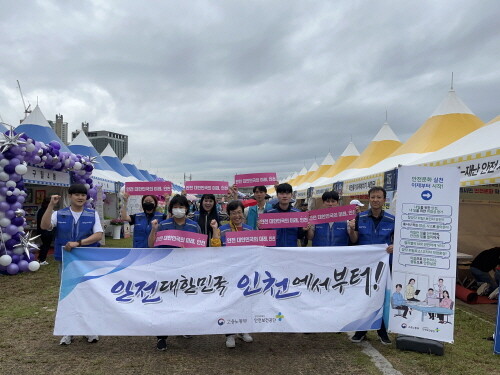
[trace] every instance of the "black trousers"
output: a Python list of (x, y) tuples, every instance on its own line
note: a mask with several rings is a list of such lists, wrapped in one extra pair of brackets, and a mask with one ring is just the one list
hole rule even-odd
[(45, 261), (47, 257), (48, 252), (50, 248), (51, 243), (53, 239), (53, 235), (52, 233), (47, 231), (43, 231), (40, 238), (42, 243), (38, 257), (38, 261), (41, 262)]

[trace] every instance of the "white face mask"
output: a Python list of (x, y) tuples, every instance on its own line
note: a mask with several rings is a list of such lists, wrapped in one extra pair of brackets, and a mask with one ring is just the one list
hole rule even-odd
[(172, 213), (175, 218), (180, 218), (178, 219), (185, 217), (186, 213), (186, 210), (183, 208), (173, 208), (172, 211)]

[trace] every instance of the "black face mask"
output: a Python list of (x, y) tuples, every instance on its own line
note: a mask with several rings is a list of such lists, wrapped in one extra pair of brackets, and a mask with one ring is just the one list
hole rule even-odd
[(144, 202), (142, 205), (143, 210), (146, 212), (151, 211), (155, 209), (155, 204), (150, 202)]

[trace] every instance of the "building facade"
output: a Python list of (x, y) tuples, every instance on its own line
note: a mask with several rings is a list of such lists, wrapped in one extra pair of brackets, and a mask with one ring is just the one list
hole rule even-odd
[(106, 148), (109, 143), (112, 148), (119, 158), (122, 159), (128, 152), (128, 136), (126, 135), (108, 131), (103, 130), (99, 131), (90, 131), (88, 122), (82, 122), (81, 130), (77, 130), (74, 132), (72, 132), (72, 141), (78, 135), (80, 131), (83, 131), (93, 145), (97, 152), (101, 153)]
[(50, 120), (48, 120), (48, 122), (58, 137), (62, 140), (65, 145), (68, 145), (68, 123), (63, 121), (63, 115), (61, 114), (56, 114), (56, 120), (55, 122)]

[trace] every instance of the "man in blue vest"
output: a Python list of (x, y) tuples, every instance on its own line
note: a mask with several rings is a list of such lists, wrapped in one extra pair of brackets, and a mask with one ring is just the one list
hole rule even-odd
[[(266, 210), (265, 213), (274, 213), (297, 212), (301, 212), (298, 208), (293, 208), (291, 202), (293, 189), (291, 185), (287, 183), (282, 183), (277, 186), (276, 189), (278, 201), (270, 210)], [(303, 236), (303, 228), (288, 227), (290, 228), (276, 228), (276, 247), (297, 247), (297, 240)]]
[[(61, 197), (58, 195), (52, 195), (45, 213), (42, 218), (40, 226), (42, 230), (49, 230), (56, 229), (54, 251), (54, 257), (56, 261), (62, 262), (62, 250), (70, 251), (76, 247), (98, 247), (103, 234), (101, 223), (97, 211), (84, 207), (87, 200), (87, 188), (82, 184), (74, 184), (69, 187), (68, 194), (69, 194), (70, 206), (54, 212), (54, 208), (59, 202)], [(60, 340), (60, 345), (69, 345), (72, 341), (72, 336), (65, 336)], [(98, 341), (99, 337), (95, 335), (87, 336), (88, 343), (93, 343)]]
[[(386, 193), (385, 189), (379, 186), (374, 186), (368, 192), (370, 207), (367, 211), (359, 213), (354, 221), (350, 221), (348, 226), (349, 234), (352, 243), (357, 245), (378, 244), (388, 244), (387, 251), (390, 255), (389, 261), (391, 269), (392, 261), (393, 241), (395, 220), (394, 216), (384, 211), (383, 208), (386, 198)], [(381, 342), (386, 345), (391, 345), (391, 340), (389, 339), (383, 320), (382, 325), (377, 332)], [(367, 331), (357, 331), (351, 338), (351, 342), (362, 342), (366, 337)]]
[[(343, 221), (312, 225), (307, 232), (308, 239), (312, 241), (312, 246), (348, 246), (349, 242), (349, 236), (347, 230), (347, 223), (344, 219)], [(339, 194), (334, 191), (328, 191), (323, 193), (322, 198), (324, 208), (337, 207), (339, 204)]]
[(254, 198), (257, 202), (257, 205), (252, 206), (245, 208), (246, 224), (252, 227), (254, 231), (257, 230), (257, 226), (258, 216), (259, 215), (272, 208), (272, 205), (266, 201), (267, 192), (267, 188), (264, 186), (255, 186), (253, 189), (253, 194)]

